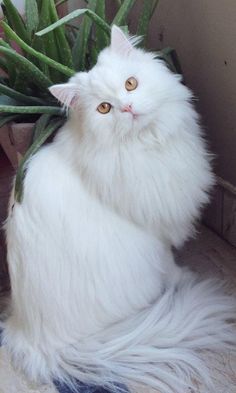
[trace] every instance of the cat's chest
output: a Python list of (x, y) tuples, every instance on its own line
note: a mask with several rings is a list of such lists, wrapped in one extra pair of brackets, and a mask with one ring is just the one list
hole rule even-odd
[(126, 191), (139, 192), (141, 187), (143, 189), (157, 186), (158, 178), (160, 183), (167, 184), (171, 181), (171, 178), (174, 174), (175, 164), (176, 158), (174, 154), (170, 157), (164, 152), (158, 150), (145, 148), (145, 146), (138, 147), (126, 148), (114, 150), (105, 154), (101, 154), (95, 155), (93, 159), (83, 173), (87, 176), (87, 180), (90, 185), (98, 188), (102, 192), (107, 192), (111, 194), (119, 194), (124, 195)]

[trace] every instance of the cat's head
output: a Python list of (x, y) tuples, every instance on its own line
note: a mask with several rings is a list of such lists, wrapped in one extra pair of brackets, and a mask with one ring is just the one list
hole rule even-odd
[(127, 38), (120, 28), (113, 25), (111, 35), (111, 44), (100, 53), (97, 63), (89, 72), (80, 72), (76, 74), (65, 84), (55, 85), (50, 88), (52, 94), (67, 107), (71, 109), (72, 117), (76, 117), (79, 125), (87, 133), (91, 133), (99, 138), (122, 138), (128, 134), (137, 135), (155, 125), (162, 124), (166, 117), (173, 118), (175, 109), (173, 104), (179, 100), (188, 100), (189, 96), (188, 90), (181, 85), (180, 77), (171, 73), (160, 59), (156, 59), (153, 54), (134, 47), (138, 39)]

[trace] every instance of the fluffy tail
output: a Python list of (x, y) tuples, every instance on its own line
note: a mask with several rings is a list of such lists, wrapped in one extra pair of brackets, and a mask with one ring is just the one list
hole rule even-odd
[(141, 385), (155, 389), (160, 393), (182, 393), (191, 388), (196, 391), (195, 381), (199, 381), (204, 384), (206, 390), (215, 391), (207, 367), (203, 360), (203, 349), (222, 351), (235, 349), (236, 341), (236, 331), (232, 325), (236, 314), (236, 300), (219, 290), (219, 283), (213, 280), (198, 281), (191, 273), (185, 275), (176, 289), (168, 289), (159, 300), (134, 316), (101, 332), (82, 343), (78, 342), (64, 350), (60, 355), (59, 365), (61, 372), (56, 374), (56, 378), (67, 379), (66, 374), (83, 382), (107, 387), (114, 390), (120, 386), (125, 385), (134, 388)]

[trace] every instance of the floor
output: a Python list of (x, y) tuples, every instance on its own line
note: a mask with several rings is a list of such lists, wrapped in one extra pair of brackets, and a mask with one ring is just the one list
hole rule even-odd
[[(197, 238), (187, 243), (183, 250), (176, 255), (178, 261), (188, 265), (194, 270), (199, 272), (203, 277), (212, 276), (216, 276), (223, 280), (226, 279), (229, 285), (229, 291), (236, 294), (236, 249), (231, 246), (205, 227), (201, 227)], [(3, 347), (0, 350), (0, 393), (56, 393), (55, 387), (49, 386), (36, 386), (28, 383), (21, 374), (13, 370), (9, 359)], [(216, 381), (217, 388), (214, 393), (236, 393), (236, 359), (230, 352), (225, 355), (208, 355), (207, 361), (211, 368), (213, 377)], [(199, 393), (207, 393), (205, 392), (199, 387)]]

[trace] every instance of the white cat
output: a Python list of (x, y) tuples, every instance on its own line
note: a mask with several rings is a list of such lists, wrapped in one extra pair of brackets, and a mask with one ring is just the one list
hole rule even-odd
[(193, 223), (199, 215), (201, 207), (208, 201), (208, 192), (214, 181), (205, 144), (202, 138), (197, 115), (191, 104), (192, 93), (180, 82), (180, 77), (171, 73), (163, 63), (152, 54), (135, 48), (133, 43), (114, 25), (110, 46), (100, 53), (97, 65), (90, 71), (76, 74), (67, 84), (52, 86), (50, 90), (64, 105), (71, 108), (69, 118), (52, 143), (44, 147), (30, 160), (24, 184), (24, 196), (22, 204), (15, 203), (6, 225), (9, 265), (12, 288), (12, 313), (6, 324), (3, 339), (15, 362), (32, 379), (47, 381), (53, 378), (68, 379), (73, 376), (84, 382), (102, 385), (115, 389), (114, 382), (125, 384), (138, 392), (140, 385), (156, 389), (161, 393), (183, 393), (197, 379), (210, 386), (211, 382), (200, 349), (223, 349), (233, 345), (232, 327), (225, 321), (234, 316), (235, 306), (230, 298), (218, 292), (216, 283), (210, 280), (201, 282), (191, 273), (175, 265), (171, 250), (171, 246), (180, 246), (193, 232)]

